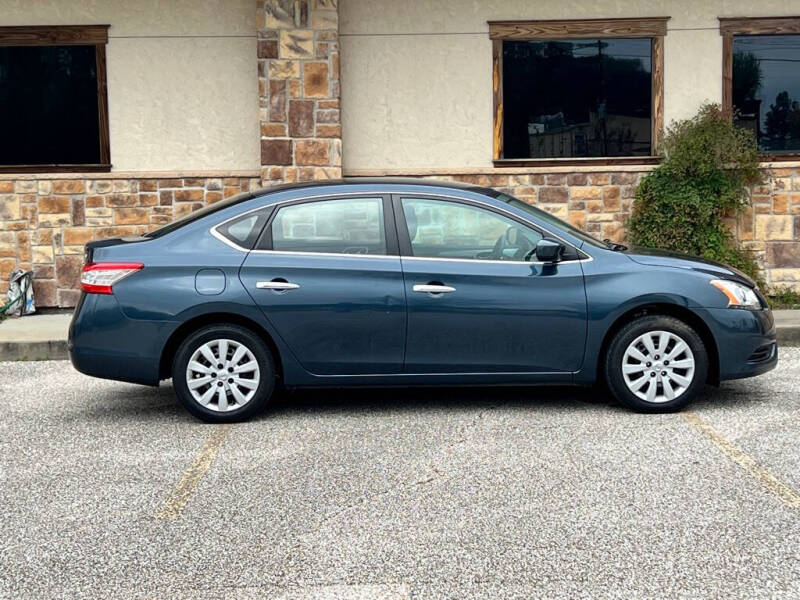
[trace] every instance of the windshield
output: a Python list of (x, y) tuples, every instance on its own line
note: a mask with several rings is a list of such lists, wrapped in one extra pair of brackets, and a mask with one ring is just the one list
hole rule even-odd
[(537, 217), (541, 220), (560, 229), (564, 230), (573, 236), (591, 245), (602, 248), (609, 248), (608, 244), (600, 240), (545, 211), (537, 208), (529, 204), (504, 193), (494, 191), (492, 196), (497, 199), (531, 214)]
[(188, 214), (144, 235), (147, 238), (157, 238), (176, 230), (182, 227), (208, 215), (241, 202), (248, 200), (256, 196), (253, 192), (246, 192), (215, 203)]

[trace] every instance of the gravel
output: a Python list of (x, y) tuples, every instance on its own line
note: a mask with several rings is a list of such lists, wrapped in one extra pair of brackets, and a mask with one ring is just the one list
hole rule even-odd
[[(593, 391), (563, 388), (318, 391), (286, 395), (257, 421), (234, 425), (180, 517), (167, 522), (156, 517), (216, 426), (196, 422), (177, 405), (169, 385), (154, 389), (93, 379), (77, 374), (66, 361), (0, 363), (5, 376), (0, 384), (3, 518), (0, 540), (0, 589), (13, 598), (429, 598), (640, 597), (790, 598), (800, 596), (800, 508), (785, 504), (679, 415), (638, 415), (621, 409)], [(800, 495), (800, 349), (783, 349), (779, 369), (756, 379), (725, 383), (691, 407), (705, 422)]]

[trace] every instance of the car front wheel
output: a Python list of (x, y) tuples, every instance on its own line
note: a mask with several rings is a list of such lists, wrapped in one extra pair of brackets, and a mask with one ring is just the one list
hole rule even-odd
[(210, 325), (188, 336), (179, 347), (174, 358), (172, 372), (173, 386), (180, 401), (189, 412), (204, 421), (221, 423), (245, 420), (263, 409), (272, 395), (275, 387), (275, 366), (270, 350), (261, 338), (248, 329), (234, 325)]
[(605, 363), (605, 377), (611, 391), (623, 405), (640, 412), (670, 412), (680, 410), (694, 400), (705, 387), (708, 368), (708, 356), (701, 338), (689, 325), (673, 317), (653, 315), (637, 318), (617, 332), (610, 343)]

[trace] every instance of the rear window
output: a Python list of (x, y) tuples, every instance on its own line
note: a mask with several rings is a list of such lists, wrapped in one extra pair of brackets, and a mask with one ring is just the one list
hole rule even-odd
[(158, 238), (202, 218), (226, 208), (251, 199), (255, 197), (255, 194), (251, 192), (246, 192), (212, 204), (182, 217), (148, 233), (143, 237), (152, 238)]

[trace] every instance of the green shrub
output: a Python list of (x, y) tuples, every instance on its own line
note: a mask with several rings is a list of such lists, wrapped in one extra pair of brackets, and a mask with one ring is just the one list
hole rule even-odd
[(751, 252), (740, 247), (731, 232), (725, 227), (724, 218), (736, 216), (751, 204), (747, 187), (762, 182), (757, 144), (752, 132), (735, 127), (716, 104), (703, 105), (695, 117), (672, 124), (668, 129), (663, 142), (664, 160), (656, 169), (643, 178), (636, 191), (636, 196), (628, 226), (629, 238), (633, 245), (667, 249), (717, 260), (739, 269), (761, 282), (757, 264)]

